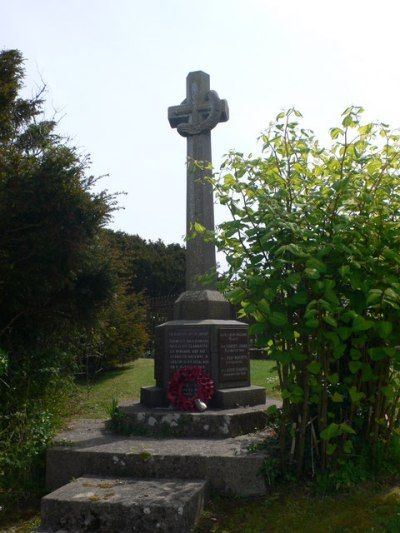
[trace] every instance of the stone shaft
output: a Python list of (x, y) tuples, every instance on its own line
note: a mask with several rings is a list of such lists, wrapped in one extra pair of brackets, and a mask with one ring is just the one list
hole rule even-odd
[[(177, 128), (178, 132), (187, 139), (187, 223), (186, 232), (189, 237), (196, 222), (200, 224), (210, 231), (214, 230), (213, 186), (204, 179), (210, 171), (204, 167), (210, 165), (212, 160), (211, 147), (211, 131), (219, 122), (228, 120), (229, 113), (226, 101), (220, 99), (215, 91), (210, 90), (210, 76), (202, 71), (188, 73), (186, 84), (186, 97), (180, 106), (169, 107), (168, 116), (171, 127)], [(202, 284), (199, 278), (207, 273), (216, 271), (216, 257), (214, 244), (207, 242), (201, 236), (194, 238), (189, 238), (187, 244), (186, 261), (186, 291), (196, 291), (204, 289), (215, 289), (215, 280), (207, 285)]]
[[(189, 236), (195, 222), (199, 223), (208, 230), (214, 231), (213, 189), (211, 184), (204, 181), (208, 171), (194, 164), (193, 161), (211, 162), (211, 132), (198, 134), (187, 138), (187, 159), (188, 163), (187, 178), (187, 221), (186, 232)], [(186, 290), (200, 290), (206, 288), (215, 289), (215, 282), (211, 282), (206, 286), (199, 281), (200, 276), (216, 269), (216, 260), (215, 247), (212, 242), (205, 242), (201, 235), (199, 237), (189, 238), (187, 242), (186, 261)]]

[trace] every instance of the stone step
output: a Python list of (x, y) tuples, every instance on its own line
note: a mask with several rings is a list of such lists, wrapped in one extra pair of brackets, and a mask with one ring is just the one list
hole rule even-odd
[(127, 402), (120, 405), (118, 409), (118, 416), (114, 421), (115, 430), (126, 434), (130, 433), (145, 436), (180, 437), (220, 438), (233, 437), (249, 433), (265, 428), (268, 421), (267, 408), (273, 405), (279, 405), (278, 401), (268, 399), (266, 404), (221, 410), (219, 409), (208, 409), (203, 412), (185, 412), (173, 410), (169, 408), (154, 408), (150, 409), (137, 402)]
[(184, 481), (172, 479), (158, 480), (143, 480), (124, 478), (103, 478), (89, 476), (77, 479), (51, 493), (42, 499), (41, 509), (42, 525), (38, 532), (81, 532), (93, 531), (107, 533), (139, 532), (143, 533), (152, 532), (185, 533), (193, 531), (202, 512), (206, 495), (206, 481)]
[(267, 492), (264, 476), (260, 473), (269, 454), (263, 450), (251, 452), (269, 433), (222, 439), (164, 439), (145, 437), (129, 437), (115, 435), (106, 429), (104, 422), (92, 420), (75, 422), (69, 430), (59, 435), (57, 439), (60, 444), (48, 450), (46, 474), (48, 489), (55, 489), (67, 483), (73, 479), (85, 475), (141, 478), (145, 479), (167, 478), (188, 479), (207, 479), (213, 491), (220, 494), (235, 494), (241, 496), (263, 495)]

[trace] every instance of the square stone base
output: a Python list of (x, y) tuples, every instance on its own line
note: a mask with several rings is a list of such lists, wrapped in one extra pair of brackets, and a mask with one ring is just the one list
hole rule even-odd
[(165, 392), (162, 388), (155, 386), (147, 386), (141, 387), (140, 394), (140, 403), (144, 406), (150, 408), (164, 407), (168, 407), (169, 403)]
[[(251, 386), (226, 389), (217, 389), (209, 405), (214, 408), (223, 409), (229, 409), (239, 407), (260, 405), (266, 403), (266, 393), (265, 388), (258, 386)], [(140, 403), (146, 407), (152, 408), (161, 407), (168, 407), (169, 403), (166, 394), (165, 390), (159, 387), (141, 387)]]
[(224, 409), (228, 409), (247, 406), (253, 406), (263, 404), (266, 402), (266, 391), (264, 387), (249, 385), (251, 386), (225, 389), (217, 389), (210, 403), (210, 407)]

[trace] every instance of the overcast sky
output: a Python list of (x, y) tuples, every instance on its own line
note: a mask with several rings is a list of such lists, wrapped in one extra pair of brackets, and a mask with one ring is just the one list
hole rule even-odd
[[(201, 0), (11, 0), (0, 0), (0, 49), (19, 48), (26, 59), (26, 88), (31, 94), (43, 79), (47, 86), (47, 111), (51, 116), (55, 109), (61, 118), (60, 130), (70, 136), (75, 144), (91, 155), (93, 174), (110, 174), (101, 184), (111, 191), (127, 191), (121, 202), (125, 209), (116, 213), (112, 227), (150, 239), (162, 238), (165, 242), (181, 242), (185, 229), (185, 140), (168, 126), (167, 106), (179, 104), (185, 96), (185, 77), (189, 71), (202, 70), (211, 75), (211, 87), (230, 103), (230, 121), (217, 126), (212, 133), (214, 166), (218, 166), (224, 153), (233, 148), (246, 152), (255, 150), (257, 136), (282, 108), (294, 106), (303, 112), (305, 124), (325, 139), (328, 128), (338, 124), (341, 112), (351, 103), (366, 107), (368, 118), (384, 120), (396, 127), (400, 126), (400, 83), (399, 36), (400, 4), (397, 0)], [(217, 209), (217, 222), (225, 214)]]

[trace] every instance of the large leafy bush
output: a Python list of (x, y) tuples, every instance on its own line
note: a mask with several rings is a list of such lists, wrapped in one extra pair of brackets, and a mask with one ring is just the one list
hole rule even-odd
[(362, 108), (351, 107), (344, 112), (341, 126), (330, 130), (332, 147), (322, 148), (312, 133), (299, 125), (300, 112), (293, 110), (280, 114), (261, 137), (262, 157), (245, 156), (237, 152), (229, 153), (220, 172), (212, 180), (216, 188), (218, 201), (229, 208), (233, 219), (220, 225), (217, 244), (227, 255), (230, 300), (240, 307), (240, 316), (250, 318), (253, 322), (250, 329), (270, 358), (276, 361), (283, 402), (280, 418), (279, 432), (282, 469), (296, 467), (298, 477), (307, 469), (314, 471), (368, 449), (373, 457), (377, 450), (389, 444), (399, 429), (399, 398), (398, 375), (400, 356), (400, 247), (400, 136), (383, 123), (361, 123)]

